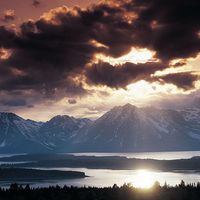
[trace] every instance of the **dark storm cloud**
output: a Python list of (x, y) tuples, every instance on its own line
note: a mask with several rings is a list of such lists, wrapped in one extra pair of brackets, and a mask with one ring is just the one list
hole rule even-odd
[(14, 41), (15, 41), (17, 37), (15, 32), (4, 27), (5, 26), (0, 26), (0, 46), (6, 48), (14, 48), (15, 46)]
[[(2, 27), (2, 32), (0, 28), (0, 36), (2, 34), (5, 40), (1, 41), (5, 48), (14, 48), (12, 55), (8, 60), (4, 60), (0, 62), (1, 67), (0, 71), (7, 71), (7, 77), (5, 82), (1, 84), (1, 89), (25, 89), (23, 88), (32, 89), (46, 89), (48, 93), (52, 92), (56, 89), (66, 87), (66, 91), (69, 91), (70, 94), (84, 93), (83, 88), (81, 88), (81, 84), (73, 83), (73, 77), (81, 72), (83, 66), (88, 63), (92, 55), (93, 47), (88, 44), (80, 44), (80, 42), (75, 41), (79, 34), (78, 32), (72, 41), (67, 41), (67, 30), (62, 33), (62, 27), (59, 26), (49, 25), (43, 21), (38, 21), (37, 25), (32, 22), (28, 22), (22, 25), (21, 30), (21, 35), (17, 36)], [(13, 73), (13, 69), (22, 72), (17, 74)], [(14, 41), (12, 42), (7, 38), (9, 37)], [(50, 31), (45, 26), (50, 26)]]
[(165, 68), (165, 66), (159, 63), (154, 63), (148, 62), (144, 64), (139, 64), (127, 63), (122, 65), (114, 66), (108, 63), (102, 63), (96, 64), (91, 67), (87, 68), (86, 75), (88, 78), (89, 83), (93, 84), (102, 85), (106, 85), (110, 87), (117, 88), (125, 88), (128, 84), (136, 82), (140, 80), (145, 80), (150, 81), (152, 80), (151, 75), (155, 73), (156, 71), (161, 70)]
[(2, 99), (4, 100), (0, 100), (0, 104), (4, 105), (5, 106), (14, 107), (23, 106), (27, 106), (27, 104), (25, 100), (23, 99)]
[[(82, 9), (77, 7), (72, 10), (65, 7), (49, 12), (49, 14), (36, 21), (28, 21), (22, 24), (19, 31), (15, 32), (4, 27), (0, 27), (0, 47), (13, 51), (11, 55), (7, 60), (0, 60), (0, 90), (35, 90), (47, 97), (58, 94), (59, 90), (64, 91), (63, 96), (68, 95), (82, 96), (89, 93), (84, 88), (82, 81), (85, 75), (84, 79), (91, 84), (104, 85), (115, 88), (125, 87), (130, 83), (142, 80), (152, 81), (151, 75), (157, 71), (168, 67), (171, 60), (177, 58), (184, 59), (192, 56), (196, 56), (200, 49), (200, 39), (198, 34), (200, 30), (200, 2), (196, 0), (185, 1), (175, 0), (165, 0), (161, 1), (157, 0), (133, 0), (128, 3), (124, 0), (119, 7), (113, 2), (95, 5), (87, 9)], [(113, 66), (107, 63), (98, 64), (88, 68), (87, 64), (91, 62), (95, 53), (102, 53), (108, 56), (117, 57), (128, 53), (133, 46), (140, 48), (147, 48), (156, 52), (156, 57), (160, 59), (160, 63), (133, 64), (129, 63), (119, 66)], [(174, 77), (168, 77), (162, 81), (171, 82), (181, 88), (181, 83), (186, 90), (192, 86), (190, 81), (173, 81)], [(101, 46), (95, 45), (90, 41), (95, 41), (101, 44)], [(181, 80), (186, 76), (179, 76)]]
[(160, 77), (161, 78), (159, 79), (165, 83), (171, 83), (175, 85), (180, 88), (184, 89), (185, 90), (193, 89), (194, 88), (195, 80), (196, 82), (199, 78), (199, 76), (197, 75), (195, 75), (189, 72), (183, 72), (181, 73), (167, 74), (167, 75)]
[(69, 78), (68, 79), (66, 82), (65, 87), (66, 85), (65, 92), (66, 93), (70, 96), (75, 96), (75, 97), (79, 96), (83, 96), (89, 94), (90, 92), (89, 90), (85, 90), (82, 83), (77, 81), (76, 83), (76, 81)]
[(162, 0), (164, 1), (156, 0), (133, 0), (132, 3), (127, 5), (127, 10), (138, 9), (138, 17), (137, 21), (133, 25), (137, 29), (138, 33), (141, 32), (138, 38), (140, 44), (141, 41), (146, 42), (146, 45), (152, 48), (157, 52), (157, 56), (162, 59), (167, 60), (177, 58), (181, 58), (193, 56), (198, 55), (200, 48), (200, 39), (198, 33), (200, 30), (200, 11), (199, 13), (200, 5), (200, 1), (196, 0), (190, 0), (192, 1), (184, 0), (181, 1), (177, 0)]

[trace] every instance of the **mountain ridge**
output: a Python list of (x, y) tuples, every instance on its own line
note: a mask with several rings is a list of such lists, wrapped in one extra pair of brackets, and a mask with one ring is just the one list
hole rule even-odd
[(114, 107), (96, 120), (92, 121), (86, 118), (77, 118), (67, 115), (59, 115), (52, 118), (46, 122), (38, 122), (28, 119), (26, 120), (13, 113), (8, 113), (4, 112), (0, 113), (0, 152), (5, 152), (13, 149), (17, 152), (17, 148), (22, 149), (21, 145), (27, 143), (30, 145), (24, 145), (23, 151), (32, 153), (39, 151), (44, 152), (48, 151), (59, 152), (84, 152), (88, 151), (111, 152), (124, 152), (147, 151), (192, 150), (200, 150), (200, 120), (200, 111), (190, 109), (182, 111), (178, 111), (170, 109), (161, 109), (153, 107), (149, 107), (139, 108), (131, 104), (126, 104), (123, 106)]

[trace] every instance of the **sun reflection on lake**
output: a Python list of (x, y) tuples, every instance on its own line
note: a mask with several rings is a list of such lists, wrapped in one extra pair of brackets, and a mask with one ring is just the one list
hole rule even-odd
[(139, 188), (148, 188), (152, 187), (155, 181), (155, 178), (152, 172), (147, 170), (138, 170), (134, 177), (132, 181), (133, 186)]

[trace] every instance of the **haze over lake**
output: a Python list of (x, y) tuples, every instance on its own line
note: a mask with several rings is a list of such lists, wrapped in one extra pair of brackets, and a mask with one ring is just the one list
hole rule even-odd
[(191, 158), (195, 156), (200, 156), (200, 151), (177, 151), (173, 152), (148, 152), (130, 153), (102, 153), (94, 152), (76, 153), (71, 153), (74, 155), (81, 156), (79, 155), (90, 156), (121, 156), (129, 158), (133, 158), (148, 159), (154, 159), (167, 160), (178, 159)]

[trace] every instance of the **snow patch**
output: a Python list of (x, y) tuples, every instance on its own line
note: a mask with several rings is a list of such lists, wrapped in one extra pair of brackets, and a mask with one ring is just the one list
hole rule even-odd
[(188, 135), (193, 138), (196, 139), (200, 140), (200, 134), (196, 134), (196, 133), (189, 132)]
[(6, 146), (6, 141), (5, 140), (0, 144), (0, 148), (2, 148)]

